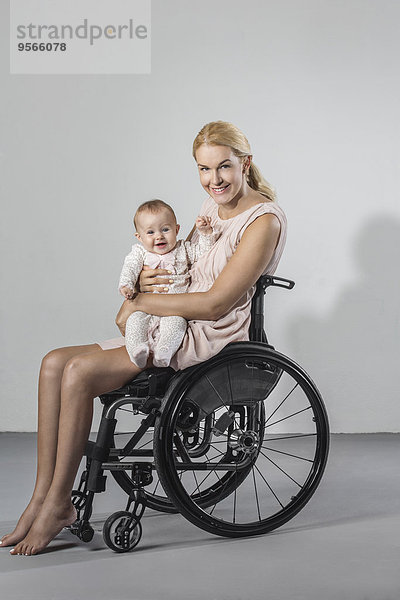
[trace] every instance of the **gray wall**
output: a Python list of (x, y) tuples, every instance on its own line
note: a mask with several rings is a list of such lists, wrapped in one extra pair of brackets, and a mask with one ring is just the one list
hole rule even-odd
[(294, 291), (272, 290), (267, 301), (269, 330), (275, 346), (304, 365), (322, 389), (334, 432), (399, 431), (400, 413), (398, 373), (400, 328), (399, 249), (400, 241), (399, 172), (400, 144), (400, 89), (398, 68), (400, 3), (388, 0), (255, 0), (218, 3), (212, 1), (152, 0), (152, 75), (78, 76), (10, 76), (8, 61), (8, 1), (1, 0), (1, 230), (2, 287), (1, 298), (1, 430), (28, 431), (36, 429), (36, 385), (41, 356), (55, 346), (91, 342), (116, 335), (114, 316), (120, 303), (116, 286), (122, 259), (132, 241), (131, 217), (137, 204), (156, 195), (175, 205), (185, 235), (189, 230), (204, 196), (191, 155), (192, 139), (203, 124), (215, 118), (232, 121), (245, 131), (253, 147), (254, 161), (276, 188), (289, 220), (288, 244), (278, 274), (297, 280)]

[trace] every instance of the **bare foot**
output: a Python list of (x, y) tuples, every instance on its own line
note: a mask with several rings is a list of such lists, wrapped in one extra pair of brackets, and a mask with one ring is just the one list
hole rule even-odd
[(4, 547), (17, 544), (19, 542), (27, 535), (34, 521), (39, 513), (43, 503), (43, 500), (39, 500), (31, 499), (27, 507), (21, 516), (13, 532), (5, 535), (1, 538), (1, 543), (0, 547)]
[(46, 499), (38, 515), (25, 538), (16, 545), (10, 552), (13, 555), (21, 554), (26, 555), (33, 555), (42, 551), (60, 532), (65, 527), (71, 524), (76, 520), (77, 516), (75, 508), (70, 501), (64, 505), (54, 503), (50, 500)]

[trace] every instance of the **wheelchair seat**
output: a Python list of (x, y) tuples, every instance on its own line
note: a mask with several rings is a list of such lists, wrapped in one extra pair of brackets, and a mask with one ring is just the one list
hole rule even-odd
[(171, 367), (161, 368), (151, 367), (141, 372), (133, 379), (125, 385), (118, 389), (99, 396), (102, 403), (106, 405), (112, 402), (117, 398), (127, 396), (132, 396), (138, 398), (158, 398), (162, 397), (169, 381), (176, 372)]

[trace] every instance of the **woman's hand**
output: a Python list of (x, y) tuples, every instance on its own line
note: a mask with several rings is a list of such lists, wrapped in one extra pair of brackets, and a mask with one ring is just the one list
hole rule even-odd
[(127, 320), (130, 315), (137, 310), (137, 306), (136, 308), (135, 303), (134, 297), (133, 299), (125, 300), (122, 305), (118, 313), (115, 321), (122, 335), (125, 336), (125, 329)]
[[(140, 292), (164, 292), (168, 291), (168, 284), (174, 281), (167, 278), (171, 271), (163, 269), (152, 269), (145, 265), (139, 276), (139, 286)], [(139, 309), (135, 300), (137, 293), (132, 295), (132, 298), (126, 299), (123, 303), (118, 313), (115, 321), (122, 335), (125, 336), (125, 328), (128, 317), (134, 312)], [(162, 287), (158, 286), (163, 283)]]
[[(170, 271), (163, 269), (152, 269), (145, 265), (139, 276), (139, 286), (140, 292), (166, 292), (169, 288), (167, 287), (169, 283), (173, 283), (173, 279), (169, 280), (168, 277)], [(162, 285), (162, 287), (158, 286)]]

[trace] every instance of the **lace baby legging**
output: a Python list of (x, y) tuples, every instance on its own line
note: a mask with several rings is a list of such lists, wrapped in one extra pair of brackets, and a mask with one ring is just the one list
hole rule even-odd
[(153, 351), (153, 364), (157, 367), (168, 367), (172, 357), (176, 352), (180, 346), (187, 327), (187, 321), (180, 316), (159, 317), (155, 317), (141, 311), (136, 311), (130, 315), (126, 323), (125, 340), (126, 348), (132, 362), (140, 368), (144, 368), (147, 362), (150, 350), (149, 330), (155, 319), (159, 319), (159, 336)]

